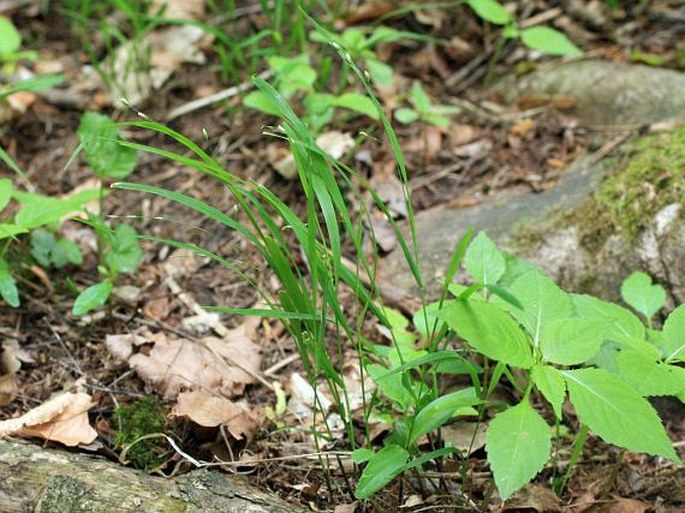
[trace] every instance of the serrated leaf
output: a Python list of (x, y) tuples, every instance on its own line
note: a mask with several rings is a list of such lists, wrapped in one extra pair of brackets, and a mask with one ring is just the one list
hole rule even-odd
[(601, 369), (588, 368), (562, 371), (568, 388), (570, 399), (580, 420), (585, 424), (597, 435), (607, 442), (634, 451), (663, 456), (676, 462), (680, 461), (674, 450), (663, 426), (654, 408), (630, 386), (618, 377)]
[(620, 377), (632, 386), (641, 396), (660, 396), (671, 395), (676, 396), (685, 391), (685, 368), (665, 364), (654, 360), (637, 351), (625, 350), (618, 354), (616, 360)]
[(75, 300), (72, 310), (72, 314), (75, 316), (80, 316), (100, 307), (106, 303), (111, 293), (113, 285), (111, 281), (105, 279), (105, 281), (95, 284), (83, 290)]
[(402, 123), (409, 124), (419, 119), (419, 113), (413, 109), (402, 107), (404, 108), (399, 108), (394, 111), (394, 116), (396, 120)]
[(670, 313), (664, 324), (662, 332), (662, 346), (665, 352), (664, 359), (668, 362), (681, 362), (685, 361), (685, 305), (684, 303)]
[(447, 323), (450, 328), (456, 332), (476, 350), (486, 356), (506, 364), (521, 368), (529, 368), (534, 364), (531, 348), (527, 338), (515, 320), (499, 307), (490, 303), (468, 300), (470, 301), (455, 301), (440, 312), (439, 317)]
[(495, 244), (482, 230), (473, 240), (466, 251), (464, 259), (464, 266), (476, 283), (487, 284), (496, 284), (503, 275), (506, 269), (506, 265), (504, 257)]
[(438, 428), (451, 419), (460, 408), (461, 408), (483, 403), (476, 395), (475, 388), (472, 387), (450, 393), (437, 398), (421, 409), (417, 414), (413, 422), (409, 443), (412, 444), (420, 437)]
[(137, 162), (137, 150), (118, 144), (122, 139), (119, 133), (116, 123), (106, 116), (91, 112), (87, 112), (82, 117), (77, 132), (85, 151), (87, 163), (99, 177), (106, 178), (123, 179), (133, 171)]
[(502, 500), (508, 499), (512, 494), (531, 481), (536, 474), (542, 469), (549, 458), (551, 446), (551, 438), (549, 426), (531, 406), (526, 398), (521, 403), (499, 414), (491, 421), (486, 434), (486, 445), (487, 457), (498, 489)]
[(602, 319), (604, 324), (603, 335), (604, 339), (622, 346), (640, 351), (647, 355), (658, 356), (658, 349), (646, 340), (647, 333), (644, 324), (633, 313), (618, 305), (604, 301), (592, 296), (573, 294), (572, 298), (577, 314), (582, 317)]
[(17, 308), (20, 304), (19, 295), (16, 282), (11, 273), (8, 265), (5, 260), (0, 258), (0, 296), (11, 306)]
[(666, 300), (666, 294), (664, 289), (661, 285), (653, 284), (650, 276), (645, 273), (637, 271), (631, 274), (623, 283), (621, 287), (621, 295), (624, 301), (633, 308), (644, 315), (647, 319), (651, 319), (664, 305)]
[(601, 319), (591, 317), (587, 318), (577, 318), (559, 319), (551, 321), (543, 326), (540, 335), (540, 347), (545, 361), (563, 365), (575, 365), (585, 362), (593, 357), (598, 351), (603, 341), (603, 333), (604, 325)]
[(559, 288), (553, 281), (536, 268), (532, 268), (517, 278), (508, 289), (523, 306), (523, 310), (508, 305), (510, 313), (523, 324), (531, 336), (535, 347), (539, 347), (541, 330), (550, 322), (571, 317), (573, 313), (573, 307), (570, 296)]
[(356, 488), (355, 495), (356, 499), (364, 499), (368, 498), (388, 484), (398, 475), (401, 473), (409, 457), (409, 453), (403, 448), (394, 444), (389, 444), (372, 457), (362, 473)]
[(495, 0), (467, 0), (467, 3), (481, 19), (493, 24), (500, 25), (507, 25), (513, 21), (512, 15), (498, 2)]
[(142, 260), (143, 252), (139, 243), (136, 231), (132, 226), (125, 224), (119, 224), (116, 227), (110, 241), (110, 245), (105, 252), (104, 257), (106, 264), (117, 272), (126, 273), (131, 273), (135, 271)]
[(531, 376), (535, 385), (552, 407), (557, 418), (561, 420), (563, 403), (566, 395), (566, 386), (564, 378), (560, 371), (554, 367), (541, 365), (537, 365), (532, 368)]
[(577, 57), (583, 55), (583, 52), (563, 33), (551, 27), (545, 26), (537, 26), (520, 30), (519, 35), (522, 41), (528, 48), (552, 55)]

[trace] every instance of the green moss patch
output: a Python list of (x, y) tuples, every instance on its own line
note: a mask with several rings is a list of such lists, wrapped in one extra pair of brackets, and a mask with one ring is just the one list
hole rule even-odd
[(597, 192), (572, 214), (562, 221), (564, 225), (572, 224), (579, 227), (582, 245), (591, 251), (599, 249), (611, 234), (617, 233), (622, 235), (631, 242), (647, 227), (658, 211), (668, 204), (681, 201), (685, 198), (685, 128), (680, 128), (672, 133), (647, 136), (632, 143), (626, 151), (618, 170), (603, 180)]
[(164, 432), (166, 422), (163, 408), (158, 399), (154, 397), (145, 397), (129, 405), (119, 407), (115, 410), (114, 419), (119, 425), (119, 429), (116, 433), (115, 439), (117, 446), (123, 449), (131, 444), (126, 453), (126, 458), (130, 460), (139, 468), (149, 470), (161, 465), (164, 461), (165, 446), (159, 443), (164, 439), (156, 438), (140, 439), (147, 435)]

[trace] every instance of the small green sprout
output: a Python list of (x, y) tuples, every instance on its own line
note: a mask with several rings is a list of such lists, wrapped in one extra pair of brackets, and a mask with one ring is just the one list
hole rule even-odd
[(394, 114), (396, 120), (402, 123), (409, 124), (416, 121), (420, 121), (437, 126), (444, 127), (450, 124), (448, 116), (456, 114), (460, 112), (460, 107), (449, 105), (435, 105), (431, 102), (430, 98), (418, 81), (414, 81), (409, 98), (410, 102), (414, 108), (403, 107), (396, 110)]

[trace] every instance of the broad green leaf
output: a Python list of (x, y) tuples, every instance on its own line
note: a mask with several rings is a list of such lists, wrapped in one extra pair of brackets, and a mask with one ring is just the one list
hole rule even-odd
[(358, 464), (366, 462), (370, 460), (376, 453), (371, 449), (365, 448), (360, 448), (353, 451), (350, 456), (353, 462)]
[(685, 390), (685, 369), (677, 366), (665, 364), (654, 360), (637, 351), (626, 350), (620, 352), (617, 356), (617, 364), (620, 377), (628, 383), (642, 396), (658, 396), (671, 395), (676, 396)]
[(507, 25), (513, 21), (512, 15), (498, 2), (495, 0), (467, 0), (467, 3), (481, 19), (493, 24), (500, 25)]
[(541, 416), (532, 408), (526, 398), (521, 403), (499, 414), (491, 421), (486, 434), (486, 444), (487, 458), (502, 500), (508, 499), (512, 494), (531, 481), (536, 474), (542, 469), (549, 458), (551, 447), (551, 439), (550, 428)]
[(9, 18), (5, 16), (0, 16), (0, 61), (4, 60), (4, 58), (9, 57), (20, 49), (21, 43), (21, 35)]
[(425, 113), (430, 113), (433, 106), (430, 98), (423, 88), (419, 81), (414, 81), (412, 86), (410, 99), (412, 104), (417, 111), (422, 114)]
[(541, 330), (552, 321), (569, 318), (573, 313), (573, 307), (570, 296), (563, 291), (548, 277), (535, 267), (523, 274), (513, 282), (509, 289), (512, 294), (523, 306), (523, 310), (507, 305), (512, 315), (521, 322), (531, 335), (535, 347), (539, 347)]
[(72, 314), (75, 316), (81, 316), (105, 304), (111, 294), (113, 286), (111, 280), (105, 280), (105, 281), (95, 284), (83, 290), (75, 300), (72, 310)]
[(542, 327), (540, 335), (540, 346), (544, 360), (562, 365), (576, 365), (587, 361), (597, 353), (603, 341), (603, 335), (604, 325), (601, 319), (591, 317), (587, 318), (582, 318), (555, 319)]
[(37, 228), (52, 223), (60, 222), (62, 218), (82, 210), (87, 203), (99, 197), (99, 191), (95, 189), (91, 189), (81, 191), (63, 199), (59, 199), (32, 193), (28, 193), (16, 191), (13, 194), (14, 198), (22, 204), (20, 209), (15, 217), (15, 223), (27, 229)]
[(477, 351), (490, 358), (515, 367), (529, 368), (534, 364), (531, 348), (527, 338), (516, 321), (495, 304), (476, 301), (455, 301), (440, 312), (439, 317), (447, 323), (449, 327), (470, 344)]
[(116, 124), (109, 117), (92, 112), (87, 112), (82, 117), (77, 132), (85, 151), (87, 163), (99, 177), (106, 178), (123, 179), (133, 171), (137, 162), (137, 153), (134, 149), (120, 144), (121, 138)]
[(413, 397), (405, 388), (402, 381), (402, 373), (394, 373), (381, 365), (377, 364), (371, 364), (366, 366), (367, 371), (382, 394), (390, 399), (404, 410), (408, 409), (413, 403)]
[(666, 299), (666, 294), (664, 289), (661, 285), (653, 284), (650, 276), (645, 273), (637, 271), (631, 274), (623, 283), (621, 287), (621, 295), (624, 301), (633, 308), (644, 315), (649, 320), (664, 306)]
[(554, 367), (542, 365), (537, 365), (532, 368), (531, 376), (535, 385), (552, 407), (557, 418), (561, 420), (563, 402), (566, 395), (566, 387), (564, 378), (560, 371)]
[(368, 498), (388, 484), (398, 475), (402, 472), (403, 467), (409, 458), (409, 453), (403, 448), (394, 444), (389, 444), (372, 457), (362, 473), (356, 488), (355, 495), (356, 499), (364, 499)]
[(419, 119), (419, 113), (411, 108), (402, 107), (395, 110), (394, 112), (394, 116), (396, 120), (402, 123), (409, 124)]
[(0, 180), (0, 211), (4, 209), (9, 202), (12, 196), (13, 187), (13, 183), (10, 179), (4, 178)]
[(662, 346), (665, 351), (664, 359), (668, 362), (681, 362), (685, 361), (685, 303), (671, 312), (664, 324), (662, 332), (663, 336), (662, 341)]
[(379, 120), (379, 115), (372, 101), (367, 96), (354, 92), (348, 92), (338, 96), (334, 96), (331, 102), (331, 105), (348, 109), (365, 115), (375, 120)]
[(577, 57), (584, 54), (566, 35), (559, 31), (547, 26), (536, 26), (529, 28), (520, 30), (519, 34), (522, 41), (528, 48), (552, 55)]
[(142, 259), (143, 253), (139, 243), (136, 231), (132, 226), (123, 223), (116, 226), (110, 241), (110, 246), (105, 250), (104, 257), (106, 264), (117, 272), (124, 273), (132, 273), (136, 270)]
[(450, 125), (450, 120), (446, 117), (441, 115), (429, 113), (422, 113), (421, 116), (422, 121), (440, 127), (446, 127)]
[(420, 334), (424, 336), (429, 336), (430, 333), (434, 331), (438, 331), (444, 323), (437, 317), (441, 307), (440, 302), (433, 302), (419, 309), (413, 316), (413, 325)]
[(487, 284), (496, 284), (503, 275), (506, 269), (506, 266), (504, 257), (492, 240), (482, 230), (472, 241), (467, 250), (464, 259), (464, 266), (476, 283)]
[(369, 58), (364, 61), (371, 78), (376, 85), (380, 87), (388, 87), (393, 85), (393, 71), (392, 67), (377, 59), (373, 58)]
[(604, 326), (603, 335), (605, 340), (643, 352), (648, 355), (658, 356), (658, 351), (655, 346), (646, 341), (647, 334), (644, 324), (630, 311), (618, 305), (604, 301), (592, 296), (586, 295), (573, 294), (572, 298), (577, 314), (582, 317), (602, 319)]
[(409, 443), (412, 444), (420, 437), (438, 428), (451, 419), (460, 408), (481, 404), (482, 402), (476, 395), (475, 389), (471, 387), (465, 389), (450, 393), (437, 398), (421, 409), (417, 414), (413, 422)]
[(279, 110), (269, 98), (266, 94), (260, 91), (253, 91), (245, 96), (243, 100), (243, 104), (250, 107), (270, 115), (277, 116), (279, 115)]
[(20, 301), (16, 282), (11, 273), (8, 264), (4, 259), (0, 258), (0, 296), (11, 306), (16, 308), (20, 305)]
[(13, 237), (20, 234), (26, 233), (30, 230), (22, 226), (16, 224), (6, 223), (0, 223), (0, 240)]
[(588, 368), (582, 369), (561, 371), (565, 378), (571, 401), (580, 420), (606, 442), (634, 451), (663, 456), (679, 463), (679, 459), (654, 408), (629, 385), (615, 375), (601, 369)]

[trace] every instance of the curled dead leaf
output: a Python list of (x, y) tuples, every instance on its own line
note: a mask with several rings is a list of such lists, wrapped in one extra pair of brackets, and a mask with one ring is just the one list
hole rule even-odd
[(68, 446), (75, 446), (81, 444), (90, 444), (96, 439), (97, 433), (89, 424), (87, 411), (95, 404), (89, 394), (81, 393), (62, 393), (54, 396), (41, 405), (31, 410), (20, 417), (0, 422), (0, 437), (7, 436), (38, 437), (48, 440), (59, 442)]
[(148, 385), (162, 392), (165, 399), (175, 399), (182, 390), (205, 390), (226, 397), (234, 397), (242, 394), (246, 385), (253, 383), (258, 375), (262, 358), (260, 346), (255, 343), (257, 326), (261, 320), (254, 318), (246, 318), (245, 322), (236, 328), (228, 331), (224, 338), (206, 337), (200, 340), (193, 340), (167, 337), (159, 333), (149, 354), (136, 353), (129, 358), (129, 364)]
[(191, 392), (183, 392), (178, 395), (177, 402), (171, 413), (178, 417), (186, 417), (193, 422), (203, 427), (215, 427), (223, 424), (235, 439), (251, 438), (259, 425), (254, 413), (245, 402), (234, 402), (222, 397), (211, 394), (203, 389)]

